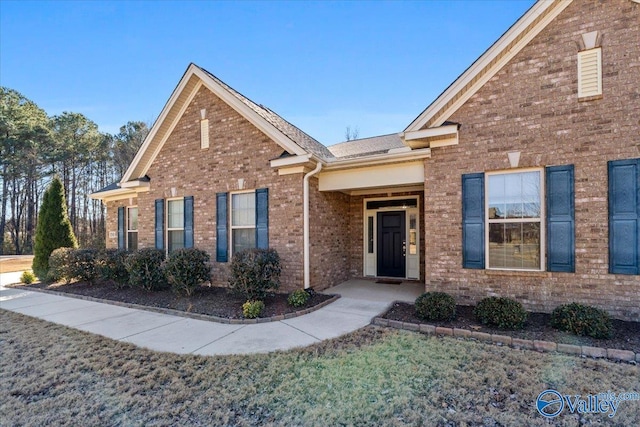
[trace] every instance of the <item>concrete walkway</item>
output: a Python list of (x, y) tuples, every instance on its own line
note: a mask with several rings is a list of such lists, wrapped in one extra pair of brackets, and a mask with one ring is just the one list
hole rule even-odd
[(366, 280), (352, 280), (323, 292), (343, 295), (340, 299), (312, 313), (298, 317), (275, 322), (246, 325), (233, 325), (193, 319), (83, 300), (74, 298), (24, 290), (19, 288), (6, 288), (5, 285), (19, 281), (20, 272), (0, 274), (0, 308), (12, 311), (154, 350), (181, 354), (216, 355), (262, 353), (311, 345), (323, 340), (337, 337), (368, 325), (373, 317), (386, 310), (390, 303), (395, 300), (413, 301), (424, 290), (423, 285), (415, 283), (404, 283), (400, 285), (385, 285)]

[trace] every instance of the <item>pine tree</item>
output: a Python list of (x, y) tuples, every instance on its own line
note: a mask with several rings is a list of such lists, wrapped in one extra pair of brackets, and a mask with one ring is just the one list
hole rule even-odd
[(34, 253), (35, 255), (32, 267), (35, 274), (43, 280), (45, 280), (49, 267), (48, 263), (50, 254), (56, 249), (62, 247), (77, 247), (77, 242), (68, 216), (63, 185), (56, 175), (44, 194), (42, 204), (39, 213), (35, 240)]

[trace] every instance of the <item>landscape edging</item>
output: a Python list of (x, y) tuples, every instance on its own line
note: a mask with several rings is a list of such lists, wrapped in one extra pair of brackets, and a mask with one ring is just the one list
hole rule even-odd
[(273, 322), (298, 317), (315, 311), (339, 299), (341, 295), (335, 294), (330, 298), (312, 307), (303, 310), (299, 310), (295, 312), (263, 318), (249, 319), (240, 319), (224, 318), (205, 314), (188, 312), (167, 308), (156, 307), (92, 297), (83, 295), (38, 288), (31, 288), (25, 290), (45, 293), (95, 302), (148, 311), (177, 316), (226, 324), (241, 324), (245, 325), (252, 324)]
[(437, 327), (433, 325), (399, 321), (382, 318), (377, 316), (372, 319), (373, 325), (417, 332), (429, 335), (440, 335), (466, 339), (471, 339), (500, 346), (507, 346), (518, 349), (536, 350), (542, 352), (556, 352), (576, 356), (607, 359), (620, 362), (625, 362), (633, 364), (640, 363), (640, 353), (634, 353), (633, 351), (616, 349), (608, 349), (597, 347), (572, 345), (547, 341), (519, 339), (504, 335), (486, 333), (458, 328)]

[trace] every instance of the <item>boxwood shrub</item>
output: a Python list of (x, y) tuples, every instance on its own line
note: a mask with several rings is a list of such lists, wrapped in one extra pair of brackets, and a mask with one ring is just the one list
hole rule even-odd
[(306, 290), (302, 289), (296, 289), (290, 293), (287, 299), (288, 304), (293, 307), (302, 307), (307, 303), (310, 298), (310, 294)]
[(243, 304), (242, 308), (244, 317), (248, 319), (253, 319), (259, 317), (263, 310), (265, 306), (263, 301), (257, 300), (248, 300)]
[(129, 272), (127, 271), (125, 261), (130, 252), (125, 250), (115, 249), (104, 249), (98, 255), (98, 262), (101, 279), (107, 281), (114, 283), (117, 288), (121, 289), (129, 286)]
[(163, 268), (168, 282), (173, 290), (177, 293), (181, 293), (190, 296), (195, 292), (198, 286), (205, 282), (210, 281), (211, 275), (210, 257), (208, 253), (202, 250), (194, 248), (184, 248), (172, 252), (166, 261)]
[(512, 299), (503, 297), (488, 297), (481, 300), (474, 309), (474, 316), (482, 323), (488, 326), (504, 329), (522, 329), (529, 314), (524, 309), (521, 303)]
[(442, 292), (427, 292), (419, 296), (415, 301), (415, 308), (417, 316), (425, 320), (434, 321), (447, 321), (455, 319), (456, 315), (456, 306), (455, 299), (449, 294)]
[(77, 249), (72, 251), (68, 255), (68, 259), (67, 274), (70, 279), (74, 279), (91, 284), (94, 284), (101, 275), (97, 258), (98, 254), (98, 249)]
[(129, 254), (125, 260), (125, 265), (130, 277), (130, 283), (132, 287), (136, 287), (148, 290), (162, 290), (168, 288), (168, 284), (162, 266), (165, 256), (164, 251), (152, 248), (143, 248)]
[(595, 307), (574, 303), (562, 305), (553, 310), (551, 317), (551, 324), (554, 328), (572, 333), (581, 336), (588, 336), (600, 339), (607, 339), (611, 337), (612, 333), (612, 323), (608, 313)]
[(280, 257), (275, 249), (247, 249), (234, 254), (231, 264), (231, 272), (229, 283), (232, 290), (237, 294), (249, 300), (263, 300), (269, 292), (275, 291), (279, 287), (281, 270), (280, 261)]
[(69, 268), (70, 262), (70, 255), (74, 250), (74, 248), (68, 247), (63, 247), (53, 250), (49, 258), (49, 268), (46, 275), (46, 280), (50, 282), (57, 282), (63, 280), (68, 284), (73, 277), (70, 274)]

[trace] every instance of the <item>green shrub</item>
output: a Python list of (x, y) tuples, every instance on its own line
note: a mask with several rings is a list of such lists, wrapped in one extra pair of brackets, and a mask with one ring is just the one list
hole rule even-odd
[(276, 290), (279, 286), (279, 279), (281, 271), (280, 260), (279, 256), (276, 250), (272, 249), (246, 249), (234, 255), (231, 264), (231, 276), (229, 280), (230, 286), (233, 291), (248, 300), (262, 300), (267, 296), (268, 292)]
[(50, 267), (49, 262), (50, 256), (55, 249), (62, 247), (77, 247), (77, 242), (70, 222), (68, 217), (65, 199), (64, 188), (59, 178), (55, 176), (46, 190), (43, 196), (42, 203), (39, 211), (34, 246), (34, 257), (32, 267), (35, 274), (42, 279), (49, 280), (49, 271)]
[(519, 302), (509, 298), (499, 297), (487, 297), (480, 301), (474, 309), (474, 315), (480, 322), (486, 325), (503, 329), (522, 329), (526, 321), (528, 314)]
[(167, 289), (168, 285), (162, 266), (165, 256), (164, 251), (152, 248), (144, 248), (133, 252), (128, 255), (125, 260), (125, 265), (130, 277), (129, 281), (131, 286), (153, 291)]
[(211, 277), (210, 257), (205, 251), (194, 248), (178, 249), (171, 253), (163, 268), (169, 284), (176, 293), (183, 293), (189, 296), (192, 295), (200, 284), (210, 281)]
[(71, 254), (74, 250), (74, 248), (68, 247), (62, 247), (52, 251), (48, 261), (49, 268), (46, 276), (46, 280), (52, 282), (57, 282), (64, 279), (64, 281), (68, 284), (73, 277), (70, 272), (69, 267)]
[(68, 258), (67, 274), (70, 279), (75, 279), (92, 284), (100, 277), (100, 272), (97, 258), (98, 252), (96, 249), (79, 249), (70, 252)]
[(98, 255), (98, 263), (101, 279), (104, 280), (113, 282), (117, 288), (121, 289), (129, 286), (129, 272), (127, 271), (125, 261), (130, 252), (118, 249), (104, 249)]
[(242, 308), (244, 317), (248, 319), (253, 319), (259, 317), (265, 306), (263, 302), (259, 300), (248, 300), (243, 304)]
[(456, 315), (456, 306), (455, 299), (449, 294), (441, 292), (427, 292), (419, 296), (415, 301), (415, 308), (417, 316), (423, 319), (433, 321), (447, 321), (455, 319)]
[(288, 304), (293, 307), (302, 307), (307, 303), (310, 298), (310, 294), (306, 290), (302, 289), (297, 289), (290, 293), (287, 299)]
[(595, 307), (583, 305), (575, 303), (562, 305), (553, 310), (551, 317), (551, 324), (554, 328), (572, 333), (581, 336), (588, 336), (601, 339), (607, 339), (611, 337), (612, 331), (612, 323), (608, 313)]
[(35, 281), (36, 277), (31, 271), (24, 271), (20, 277), (20, 281), (25, 284), (31, 284)]

